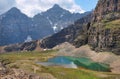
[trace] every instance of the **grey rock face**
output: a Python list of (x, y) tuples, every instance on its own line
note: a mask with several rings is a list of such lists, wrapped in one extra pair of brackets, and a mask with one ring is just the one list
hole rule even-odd
[(83, 14), (75, 13), (73, 14), (66, 10), (61, 8), (59, 5), (55, 4), (54, 6), (45, 12), (43, 12), (34, 16), (33, 18), (29, 18), (29, 17), (22, 13), (21, 12), (20, 10), (14, 7), (5, 13), (0, 16), (0, 45), (6, 45), (15, 43), (19, 43), (24, 42), (27, 38), (29, 36), (34, 40), (40, 39), (44, 37), (48, 36), (60, 31), (62, 29), (66, 27), (70, 24), (71, 24), (76, 20), (88, 14), (90, 12)]
[(25, 15), (20, 12), (21, 11), (16, 8), (13, 8), (6, 13), (0, 16), (1, 20), (0, 21), (0, 45), (8, 44), (16, 42), (20, 42), (24, 40), (22, 39), (25, 39), (28, 34), (28, 29), (29, 31), (28, 27), (32, 24), (30, 24), (30, 18), (29, 18)]
[(42, 48), (53, 48), (53, 47), (62, 43), (67, 42), (71, 43), (77, 47), (79, 47), (79, 46), (87, 44), (87, 40), (88, 42), (87, 37), (87, 32), (89, 28), (90, 23), (87, 23), (91, 21), (90, 20), (92, 16), (90, 13), (89, 15), (88, 15), (85, 17), (78, 20), (72, 25), (71, 25), (68, 27), (53, 35), (42, 40), (40, 45), (41, 45)]

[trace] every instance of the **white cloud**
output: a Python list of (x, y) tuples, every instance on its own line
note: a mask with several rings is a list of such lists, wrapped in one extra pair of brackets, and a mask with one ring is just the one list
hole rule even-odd
[(1, 14), (8, 10), (12, 7), (15, 6), (15, 0), (0, 0), (0, 14)]
[(55, 4), (58, 4), (62, 7), (72, 12), (77, 12), (82, 13), (85, 11), (83, 10), (82, 10), (80, 6), (76, 4), (74, 0), (16, 0), (16, 5), (20, 10), (21, 8), (21, 11), (29, 16), (34, 16), (36, 14), (42, 12), (40, 11), (45, 11), (50, 8)]
[[(83, 13), (84, 11), (80, 6), (76, 4), (74, 0), (0, 0), (0, 5), (3, 3), (8, 3), (6, 4), (3, 6), (2, 7), (6, 7), (6, 11), (9, 7), (10, 8), (14, 6), (16, 6), (18, 8), (24, 13), (31, 17), (38, 13), (43, 12), (41, 11), (45, 11), (50, 8), (55, 4), (57, 4), (61, 6), (61, 7), (70, 11), (71, 12), (76, 12)], [(7, 4), (10, 3), (12, 4), (9, 5)], [(1, 5), (0, 8), (1, 9)]]

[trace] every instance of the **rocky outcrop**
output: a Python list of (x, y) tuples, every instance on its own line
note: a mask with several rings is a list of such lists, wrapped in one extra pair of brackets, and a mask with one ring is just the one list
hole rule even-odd
[(88, 44), (92, 46), (94, 50), (99, 51), (108, 51), (112, 52), (116, 54), (120, 54), (120, 8), (119, 4), (120, 6), (120, 1), (118, 0), (99, 0), (98, 4), (94, 12), (93, 16), (93, 20), (91, 22), (90, 28), (88, 32)]
[(5, 46), (4, 49), (1, 49), (5, 51), (3, 52), (7, 52), (20, 51), (32, 51), (36, 49), (37, 47), (37, 42), (39, 41), (30, 41), (32, 42), (27, 42), (19, 44), (16, 44)]
[[(112, 19), (120, 18), (120, 13), (119, 15), (120, 9), (120, 0), (99, 0), (94, 12), (94, 19), (95, 21), (99, 21), (104, 19), (106, 18), (109, 19), (107, 18)], [(107, 14), (111, 14), (111, 16), (109, 15)]]
[(54, 76), (49, 73), (40, 73), (39, 75), (35, 73), (26, 71), (26, 70), (14, 68), (10, 68), (6, 65), (10, 64), (9, 60), (4, 60), (0, 58), (0, 79), (56, 79)]
[(94, 50), (99, 51), (106, 51), (113, 52), (117, 54), (120, 54), (120, 28), (111, 30), (112, 29), (106, 29), (100, 28), (102, 29), (98, 28), (91, 28), (89, 35), (88, 44), (92, 46)]
[(50, 74), (47, 74), (47, 73), (43, 75), (39, 76), (41, 75), (37, 75), (33, 73), (29, 73), (23, 70), (19, 69), (12, 69), (8, 72), (6, 73), (8, 74), (0, 74), (0, 79), (57, 79), (55, 78)]

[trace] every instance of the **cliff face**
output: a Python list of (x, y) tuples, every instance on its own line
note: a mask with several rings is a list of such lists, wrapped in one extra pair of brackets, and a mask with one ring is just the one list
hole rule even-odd
[[(119, 13), (120, 12), (120, 0), (99, 0), (94, 12), (94, 19), (95, 21), (99, 21), (105, 18), (107, 19), (109, 18), (109, 19), (112, 18), (113, 20), (114, 18), (120, 18), (120, 14)], [(111, 14), (111, 16), (107, 14)], [(113, 17), (115, 17), (113, 18)]]
[(92, 46), (94, 50), (99, 51), (108, 51), (113, 52), (117, 54), (120, 54), (120, 28), (116, 29), (106, 29), (94, 28), (92, 27), (89, 34), (88, 40), (88, 44)]
[(92, 46), (94, 50), (95, 49), (97, 51), (111, 51), (117, 54), (120, 54), (120, 0), (99, 0), (98, 4), (94, 12), (92, 21), (91, 22), (90, 28), (88, 32), (88, 44)]

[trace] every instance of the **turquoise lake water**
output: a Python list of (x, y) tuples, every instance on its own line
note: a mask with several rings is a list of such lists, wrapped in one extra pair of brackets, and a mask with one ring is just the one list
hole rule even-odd
[(84, 68), (93, 70), (98, 71), (110, 71), (110, 69), (108, 65), (101, 63), (95, 62), (90, 59), (86, 58), (82, 58), (70, 57), (62, 56), (58, 56), (53, 58), (47, 59), (49, 60), (45, 62), (41, 62), (37, 63), (40, 64), (44, 66), (61, 66), (67, 68), (74, 68), (83, 67)]

